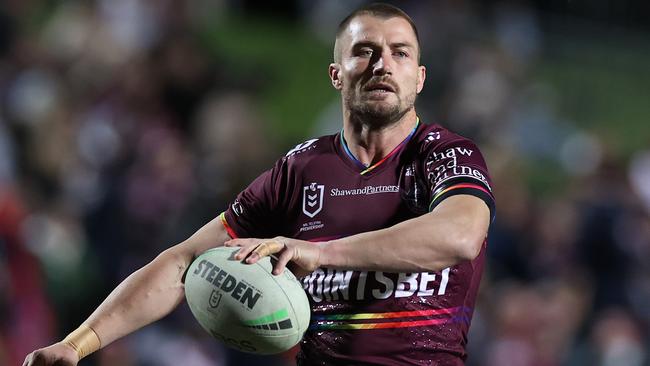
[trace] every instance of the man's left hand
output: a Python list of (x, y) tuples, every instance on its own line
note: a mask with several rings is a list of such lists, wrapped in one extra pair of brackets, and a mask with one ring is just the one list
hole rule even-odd
[(247, 264), (251, 264), (255, 263), (265, 256), (277, 254), (277, 261), (274, 266), (273, 275), (280, 275), (290, 261), (293, 265), (291, 269), (297, 277), (302, 277), (312, 272), (319, 267), (321, 252), (321, 246), (317, 243), (283, 237), (276, 237), (271, 239), (258, 239), (254, 238), (234, 239), (225, 242), (225, 246), (232, 247), (242, 247), (235, 255), (235, 259), (242, 260)]

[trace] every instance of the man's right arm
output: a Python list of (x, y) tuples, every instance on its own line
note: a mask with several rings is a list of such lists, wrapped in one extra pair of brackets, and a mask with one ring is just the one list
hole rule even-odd
[[(126, 278), (101, 304), (83, 324), (84, 332), (94, 332), (102, 347), (128, 334), (169, 314), (184, 299), (184, 290), (183, 277), (187, 268), (194, 258), (210, 248), (220, 246), (230, 238), (220, 218), (218, 217), (201, 228), (187, 240), (164, 251), (152, 261)], [(72, 347), (70, 342), (60, 342), (27, 355), (24, 365), (31, 366), (52, 365), (56, 362), (66, 365), (75, 365), (79, 359), (79, 352)]]

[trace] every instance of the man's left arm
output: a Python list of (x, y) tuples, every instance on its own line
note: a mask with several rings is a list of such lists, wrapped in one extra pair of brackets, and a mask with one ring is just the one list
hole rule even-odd
[(486, 237), (490, 221), (490, 210), (483, 200), (473, 195), (459, 194), (444, 199), (431, 212), (384, 229), (359, 234), (331, 241), (316, 243), (280, 237), (269, 239), (236, 239), (226, 242), (226, 246), (242, 246), (236, 258), (253, 264), (262, 257), (277, 253), (278, 260), (274, 267), (274, 274), (280, 274), (290, 260), (299, 270), (297, 275), (309, 273), (319, 267), (360, 270), (395, 272), (410, 272), (437, 271), (454, 265), (463, 261), (472, 260), (479, 254)]

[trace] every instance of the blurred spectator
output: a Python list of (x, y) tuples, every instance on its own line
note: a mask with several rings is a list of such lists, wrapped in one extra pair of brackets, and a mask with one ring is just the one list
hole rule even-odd
[(58, 332), (56, 321), (47, 296), (40, 265), (35, 257), (28, 251), (20, 231), (26, 217), (25, 208), (17, 192), (12, 189), (0, 184), (0, 290), (0, 357), (0, 362), (9, 365), (19, 364), (35, 344), (47, 344)]
[(619, 308), (610, 308), (600, 313), (595, 320), (588, 339), (584, 344), (576, 348), (574, 355), (568, 364), (579, 366), (583, 365), (606, 366), (622, 365), (629, 366), (639, 366), (646, 365), (648, 361), (647, 343), (644, 339), (644, 335), (639, 323), (626, 310)]

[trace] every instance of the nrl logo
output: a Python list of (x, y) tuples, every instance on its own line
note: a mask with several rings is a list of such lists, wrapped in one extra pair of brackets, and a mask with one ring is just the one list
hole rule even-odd
[(222, 295), (220, 292), (217, 292), (213, 290), (210, 296), (209, 300), (209, 304), (212, 309), (217, 308), (219, 305)]
[(325, 185), (317, 185), (317, 183), (312, 183), (308, 186), (303, 187), (303, 204), (302, 206), (304, 214), (311, 218), (315, 216), (322, 210), (323, 206), (324, 189)]
[(243, 212), (243, 208), (240, 201), (239, 200), (235, 200), (233, 204), (231, 205), (233, 212), (237, 215), (235, 216), (240, 216)]

